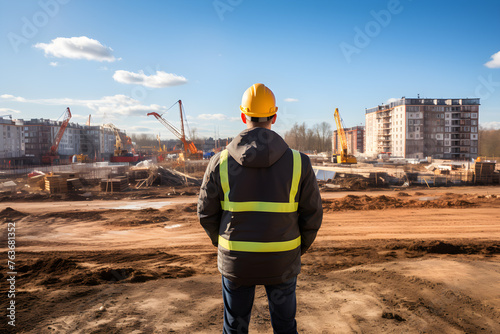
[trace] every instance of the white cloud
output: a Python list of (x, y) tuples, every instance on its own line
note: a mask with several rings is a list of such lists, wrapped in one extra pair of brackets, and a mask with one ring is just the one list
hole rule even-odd
[(287, 102), (298, 102), (299, 100), (295, 98), (285, 98), (284, 101)]
[(8, 94), (0, 95), (0, 98), (7, 99), (13, 101), (47, 105), (84, 106), (89, 108), (99, 114), (104, 114), (107, 116), (119, 115), (124, 116), (132, 116), (130, 115), (145, 116), (150, 112), (165, 112), (167, 108), (156, 104), (146, 105), (142, 105), (140, 101), (134, 99), (128, 96), (123, 95), (105, 96), (96, 100), (83, 100), (66, 98), (52, 99), (26, 99), (22, 97), (18, 97)]
[(227, 121), (236, 121), (240, 119), (239, 117), (229, 117), (223, 114), (219, 114), (201, 114), (197, 116), (198, 119), (207, 120)]
[(222, 114), (201, 114), (197, 116), (199, 119), (208, 120), (227, 120), (228, 118), (226, 115)]
[(133, 126), (122, 126), (120, 127), (124, 129), (128, 132), (143, 133), (153, 134), (156, 130), (152, 128), (147, 127)]
[(59, 66), (58, 65), (58, 62), (50, 62), (49, 65), (55, 67)]
[(21, 111), (9, 108), (0, 108), (0, 114), (3, 114), (1, 115), (8, 113), (6, 114), (11, 113), (21, 113)]
[(21, 97), (17, 97), (9, 94), (2, 94), (4, 95), (0, 95), (0, 98), (12, 101), (20, 102), (24, 102), (26, 101), (25, 99)]
[(126, 84), (133, 84), (142, 85), (146, 87), (155, 88), (159, 88), (180, 85), (187, 83), (187, 79), (185, 77), (174, 74), (161, 71), (156, 71), (156, 74), (147, 76), (142, 70), (137, 73), (127, 71), (123, 70), (116, 70), (113, 76), (113, 79), (118, 82)]
[(59, 37), (54, 39), (49, 43), (38, 43), (33, 46), (36, 48), (44, 50), (46, 56), (53, 56), (57, 58), (84, 59), (89, 60), (113, 62), (117, 59), (112, 54), (112, 49), (103, 45), (98, 41), (84, 36), (79, 37), (73, 37), (69, 38)]
[(81, 119), (87, 121), (88, 119), (88, 115), (84, 115), (76, 114), (72, 112), (72, 119)]
[(495, 129), (500, 129), (500, 121), (492, 121), (488, 122), (484, 122), (480, 123), (481, 127), (487, 129), (492, 129), (497, 130)]
[(486, 63), (484, 65), (489, 68), (500, 68), (500, 51), (491, 56), (492, 59)]
[(139, 122), (137, 123), (146, 124), (160, 124), (157, 122), (159, 121), (154, 118), (150, 120), (142, 120)]
[(389, 104), (393, 102), (395, 102), (399, 99), (395, 98), (390, 98), (383, 104)]

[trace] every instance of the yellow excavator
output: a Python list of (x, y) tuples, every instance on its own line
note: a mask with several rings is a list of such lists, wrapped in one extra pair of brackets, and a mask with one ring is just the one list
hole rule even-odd
[(352, 155), (348, 153), (348, 148), (346, 136), (344, 131), (344, 127), (343, 127), (341, 118), (339, 114), (338, 108), (336, 108), (334, 113), (334, 117), (336, 122), (338, 136), (340, 144), (340, 153), (333, 153), (333, 162), (341, 164), (357, 164), (357, 158)]

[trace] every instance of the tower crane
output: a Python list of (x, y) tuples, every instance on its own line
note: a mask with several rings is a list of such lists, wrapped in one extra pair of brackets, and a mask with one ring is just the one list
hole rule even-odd
[(344, 129), (341, 118), (339, 113), (338, 108), (336, 108), (334, 114), (337, 130), (338, 137), (340, 142), (340, 154), (334, 154), (334, 162), (344, 164), (357, 164), (357, 158), (350, 154), (349, 155), (347, 141)]
[(156, 119), (175, 135), (176, 137), (180, 139), (183, 144), (184, 148), (184, 152), (185, 157), (189, 157), (197, 159), (201, 159), (203, 155), (203, 152), (198, 150), (193, 142), (187, 139), (185, 134), (184, 127), (184, 123), (182, 105), (182, 101), (178, 99), (177, 103), (179, 104), (181, 124), (181, 130), (177, 129), (175, 126), (165, 119), (162, 116), (155, 112), (148, 113), (147, 116), (153, 115)]
[(63, 135), (67, 127), (72, 116), (69, 107), (67, 107), (65, 115), (61, 125), (55, 137), (54, 143), (50, 148), (49, 152), (42, 156), (42, 164), (51, 164), (58, 163), (59, 161), (58, 148)]

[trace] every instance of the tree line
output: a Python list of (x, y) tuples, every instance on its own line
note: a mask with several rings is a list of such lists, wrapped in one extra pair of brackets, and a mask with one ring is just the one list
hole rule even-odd
[[(295, 123), (290, 130), (286, 131), (284, 135), (284, 139), (291, 148), (306, 152), (331, 152), (332, 149), (331, 144), (332, 131), (330, 123), (324, 122), (308, 127), (305, 122), (301, 124)], [(494, 157), (500, 157), (500, 129), (489, 129), (479, 128), (479, 156)], [(157, 146), (158, 142), (156, 136), (151, 134), (131, 134), (132, 141), (141, 146)], [(190, 136), (195, 138), (195, 143), (200, 143), (203, 139), (196, 136), (196, 132), (193, 131)]]
[(305, 122), (301, 124), (295, 123), (290, 130), (286, 131), (284, 135), (284, 139), (291, 148), (304, 152), (318, 152), (316, 153), (325, 152), (332, 152), (332, 132), (331, 125), (325, 121), (318, 124), (314, 124), (310, 129)]
[(479, 156), (490, 157), (500, 157), (500, 129), (492, 130), (494, 129), (489, 129), (479, 128)]

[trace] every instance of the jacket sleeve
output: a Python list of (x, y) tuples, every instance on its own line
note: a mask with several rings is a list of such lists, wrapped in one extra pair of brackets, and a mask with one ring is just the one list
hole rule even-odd
[(307, 251), (312, 244), (321, 225), (323, 216), (323, 211), (320, 193), (316, 178), (309, 159), (306, 155), (301, 154), (303, 167), (302, 169), (303, 177), (300, 189), (298, 212), (299, 216), (298, 220), (301, 236), (301, 250), (303, 255)]
[(220, 192), (219, 167), (219, 161), (220, 153), (211, 158), (210, 162), (206, 169), (200, 191), (197, 208), (197, 212), (200, 223), (210, 238), (214, 246), (218, 246), (219, 225), (221, 220), (222, 212)]

